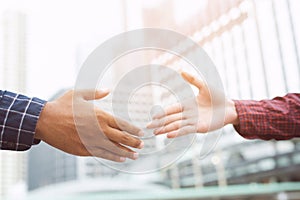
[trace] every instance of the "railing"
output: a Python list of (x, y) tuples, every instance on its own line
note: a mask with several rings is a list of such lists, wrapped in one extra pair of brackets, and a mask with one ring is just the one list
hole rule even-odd
[(96, 192), (92, 193), (68, 194), (63, 196), (55, 194), (39, 195), (32, 194), (26, 199), (31, 200), (40, 200), (41, 198), (44, 200), (52, 199), (61, 200), (83, 200), (87, 199), (92, 200), (104, 199), (109, 200), (120, 200), (124, 199), (137, 200), (154, 200), (158, 199), (163, 200), (176, 200), (195, 199), (199, 200), (204, 199), (220, 199), (218, 200), (233, 199), (246, 200), (252, 197), (251, 199), (284, 199), (299, 199), (300, 183), (296, 182), (294, 183), (282, 183), (260, 184), (235, 185), (224, 187), (220, 187), (212, 186), (199, 189), (198, 188), (178, 189), (167, 190), (135, 191), (111, 192)]

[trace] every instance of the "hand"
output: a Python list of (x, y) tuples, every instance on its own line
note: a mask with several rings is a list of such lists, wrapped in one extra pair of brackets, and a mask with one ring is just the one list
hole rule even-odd
[(93, 105), (89, 100), (93, 100), (100, 99), (109, 94), (108, 90), (100, 91), (88, 91), (69, 91), (59, 98), (51, 102), (46, 103), (44, 108), (37, 123), (35, 138), (42, 140), (52, 146), (70, 154), (81, 156), (94, 156), (118, 162), (124, 162), (126, 158), (134, 159), (138, 159), (138, 154), (127, 147), (142, 148), (143, 146), (143, 142), (135, 136), (141, 136), (142, 134), (141, 130), (125, 121), (114, 117)]
[[(191, 84), (197, 87), (199, 91), (196, 99), (187, 100), (181, 104), (177, 103), (165, 108), (164, 111), (153, 116), (153, 121), (147, 125), (147, 128), (154, 128), (154, 134), (167, 134), (167, 138), (172, 138), (180, 136), (191, 133), (204, 133), (215, 130), (221, 128), (227, 124), (238, 124), (238, 118), (234, 103), (233, 101), (225, 97), (225, 95), (220, 91), (210, 91), (205, 83), (189, 74), (185, 72), (180, 73), (184, 79)], [(216, 116), (218, 115), (224, 117), (224, 118)], [(225, 117), (223, 116), (225, 111)], [(192, 102), (196, 102), (197, 106), (196, 104)], [(212, 97), (213, 94), (214, 100)], [(210, 120), (214, 119), (214, 121)]]

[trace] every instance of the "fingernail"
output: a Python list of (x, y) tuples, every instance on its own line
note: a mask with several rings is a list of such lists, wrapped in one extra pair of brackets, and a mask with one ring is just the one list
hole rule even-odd
[(139, 154), (137, 153), (133, 153), (133, 159), (137, 159), (139, 156)]
[(138, 148), (141, 149), (144, 147), (144, 142), (142, 140)]
[(120, 157), (120, 162), (125, 162), (126, 160), (126, 158), (124, 157)]

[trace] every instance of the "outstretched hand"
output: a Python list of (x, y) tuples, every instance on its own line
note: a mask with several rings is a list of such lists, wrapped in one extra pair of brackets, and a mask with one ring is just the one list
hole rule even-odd
[[(147, 128), (151, 129), (155, 129), (154, 132), (155, 135), (163, 134), (167, 134), (167, 138), (172, 138), (184, 135), (191, 133), (204, 133), (215, 130), (221, 128), (225, 125), (231, 123), (235, 124), (238, 123), (237, 115), (233, 101), (225, 97), (225, 95), (220, 91), (210, 91), (206, 84), (202, 81), (191, 75), (185, 72), (180, 73), (184, 79), (189, 83), (193, 85), (198, 88), (199, 92), (195, 99), (189, 99), (184, 102), (171, 105), (165, 108), (164, 111), (153, 116), (153, 121), (148, 124)], [(225, 117), (221, 114), (224, 113)], [(192, 102), (196, 102), (196, 104)]]
[(139, 148), (143, 148), (143, 142), (135, 136), (141, 136), (143, 132), (139, 128), (121, 119), (114, 117), (95, 106), (89, 101), (103, 98), (110, 93), (106, 90), (102, 91), (88, 91), (69, 91), (59, 98), (51, 102), (46, 103), (44, 108), (37, 123), (35, 138), (40, 139), (52, 146), (70, 154), (81, 156), (94, 156), (118, 162), (123, 162), (127, 158), (134, 159), (138, 159), (138, 154), (129, 148), (127, 147)]

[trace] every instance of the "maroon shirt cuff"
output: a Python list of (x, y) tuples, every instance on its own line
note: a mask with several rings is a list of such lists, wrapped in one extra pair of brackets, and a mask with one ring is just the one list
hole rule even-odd
[(239, 124), (238, 125), (234, 125), (235, 130), (243, 137), (247, 139), (256, 139), (257, 137), (255, 133), (254, 134), (255, 126), (255, 122), (253, 121), (259, 121), (257, 114), (258, 113), (253, 113), (249, 111), (251, 107), (255, 106), (256, 104), (256, 102), (245, 100), (233, 100), (235, 104), (235, 106), (238, 116), (239, 120)]
[(300, 94), (289, 94), (284, 97), (277, 97), (271, 100), (263, 100), (259, 101), (249, 100), (234, 100), (236, 110), (238, 114), (239, 120), (239, 125), (234, 126), (235, 130), (243, 137), (247, 139), (262, 139), (267, 140), (271, 139), (284, 140), (289, 139), (300, 136)]

